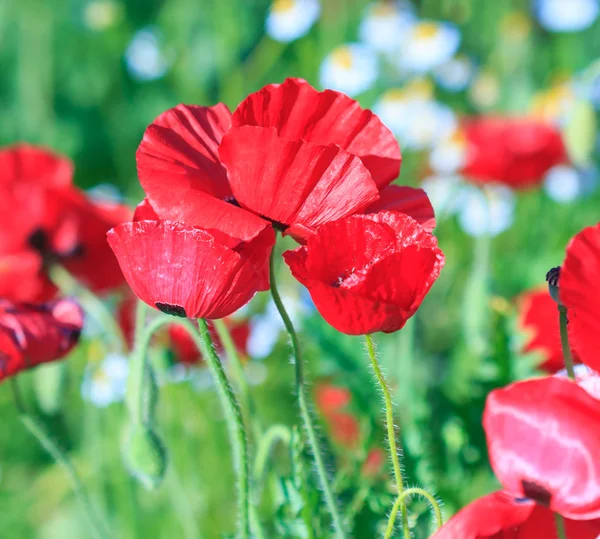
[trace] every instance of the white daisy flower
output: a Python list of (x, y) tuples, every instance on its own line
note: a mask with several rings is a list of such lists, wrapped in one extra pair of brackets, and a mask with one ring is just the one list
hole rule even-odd
[(435, 175), (425, 178), (419, 186), (424, 189), (428, 196), (435, 211), (437, 220), (457, 213), (461, 207), (462, 198), (465, 193), (465, 185), (463, 181), (459, 176), (451, 175), (447, 176), (443, 175)]
[(458, 221), (461, 228), (470, 236), (477, 237), (487, 235), (496, 236), (508, 229), (514, 223), (515, 197), (513, 191), (505, 185), (487, 185), (481, 188), (474, 186), (466, 185), (461, 194), (461, 208), (458, 215)]
[(425, 96), (420, 90), (415, 92), (411, 89), (405, 90), (392, 90), (385, 93), (374, 107), (374, 111), (388, 128), (399, 138), (401, 146), (405, 149), (417, 150), (430, 149), (444, 139), (449, 137), (456, 129), (458, 124), (457, 119), (451, 108)]
[(397, 65), (403, 71), (414, 73), (423, 73), (433, 70), (451, 59), (457, 52), (461, 38), (459, 30), (455, 25), (446, 22), (420, 21), (412, 26), (405, 34), (401, 48), (398, 54)]
[(434, 69), (434, 76), (439, 85), (444, 89), (451, 92), (458, 92), (467, 88), (475, 74), (475, 66), (472, 60), (468, 57), (464, 55), (458, 55)]
[(453, 174), (460, 170), (465, 161), (467, 145), (464, 137), (460, 129), (456, 129), (447, 137), (442, 139), (438, 143), (432, 150), (429, 156), (429, 163), (433, 171), (440, 174)]
[(293, 41), (305, 35), (316, 21), (320, 14), (320, 5), (318, 0), (274, 0), (266, 20), (265, 27), (266, 33), (274, 40), (286, 43)]
[(497, 76), (490, 72), (481, 72), (475, 76), (469, 88), (469, 97), (474, 106), (481, 110), (490, 109), (497, 103), (500, 97), (500, 84)]
[(541, 25), (547, 30), (551, 32), (576, 32), (586, 29), (592, 25), (598, 16), (599, 12), (599, 5), (598, 0), (537, 0), (534, 6), (534, 10), (536, 17)]
[(172, 51), (166, 51), (161, 49), (161, 45), (157, 33), (149, 28), (137, 31), (128, 46), (125, 54), (126, 64), (129, 71), (132, 77), (140, 81), (150, 81), (160, 78), (165, 75), (172, 63)]
[(112, 26), (121, 20), (123, 12), (123, 6), (115, 1), (109, 0), (95, 0), (86, 4), (83, 11), (83, 20), (87, 27), (94, 31), (102, 31)]
[(359, 30), (359, 34), (360, 40), (371, 47), (378, 52), (387, 53), (393, 53), (399, 51), (405, 34), (415, 21), (415, 17), (411, 10), (409, 5), (398, 2), (397, 3), (380, 1), (372, 4), (367, 7), (365, 16), (361, 22)]
[(321, 66), (320, 73), (321, 87), (337, 90), (352, 96), (359, 94), (371, 88), (377, 79), (378, 73), (378, 61), (374, 51), (367, 46), (355, 43), (351, 43), (337, 48), (326, 57)]
[(125, 356), (118, 354), (110, 354), (98, 365), (92, 365), (87, 368), (84, 377), (81, 389), (83, 398), (98, 407), (104, 408), (113, 403), (124, 401), (125, 396), (127, 379), (129, 371), (129, 362)]
[(564, 165), (560, 165), (552, 168), (547, 174), (544, 181), (544, 189), (550, 198), (559, 203), (568, 203), (573, 201), (581, 195), (581, 186), (580, 176), (577, 170), (572, 167)]

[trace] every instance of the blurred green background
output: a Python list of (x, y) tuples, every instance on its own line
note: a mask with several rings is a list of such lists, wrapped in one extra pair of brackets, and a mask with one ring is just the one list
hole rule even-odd
[[(469, 501), (497, 487), (487, 461), (480, 414), (488, 390), (534, 373), (539, 357), (521, 354), (524, 337), (518, 325), (517, 295), (544, 282), (545, 271), (561, 263), (567, 240), (581, 228), (600, 221), (600, 194), (596, 188), (598, 148), (596, 124), (600, 93), (600, 20), (593, 16), (579, 28), (556, 28), (540, 3), (523, 0), (430, 0), (397, 4), (385, 1), (374, 7), (366, 0), (279, 1), (274, 8), (268, 0), (5, 0), (0, 3), (0, 144), (24, 141), (46, 145), (74, 159), (77, 183), (84, 188), (111, 184), (132, 205), (142, 197), (135, 170), (135, 152), (145, 128), (161, 112), (180, 103), (209, 105), (221, 101), (233, 109), (248, 93), (289, 76), (302, 77), (318, 87), (331, 80), (394, 126), (414, 93), (422, 111), (397, 129), (404, 157), (400, 183), (417, 186), (426, 178), (438, 215), (437, 237), (446, 256), (446, 269), (416, 316), (398, 335), (376, 335), (385, 370), (393, 387), (409, 485), (423, 485), (443, 499), (446, 518)], [(109, 349), (90, 334), (69, 360), (22, 376), (27, 396), (71, 457), (118, 538), (220, 537), (235, 530), (233, 478), (224, 421), (211, 385), (167, 382), (162, 388), (158, 424), (171, 458), (165, 484), (156, 492), (143, 491), (124, 471), (120, 456), (123, 404), (100, 407), (82, 398), (81, 386), (86, 364), (101, 361)], [(448, 208), (454, 192), (439, 189), (448, 174), (432, 165), (432, 152), (444, 143), (435, 133), (463, 115), (488, 113), (533, 114), (556, 123), (564, 132), (572, 160), (569, 170), (541, 187), (500, 202), (497, 231), (481, 233), (481, 215), (470, 216)], [(342, 506), (352, 509), (353, 537), (376, 537), (394, 498), (388, 478), (368, 479), (359, 471), (369, 449), (383, 446), (380, 402), (360, 339), (338, 335), (307, 305), (298, 284), (281, 268), (285, 300), (297, 306), (311, 379), (326, 380), (352, 391), (350, 408), (362, 426), (359, 446), (347, 449), (324, 434)], [(0, 536), (15, 539), (93, 537), (62, 472), (19, 424), (7, 386), (0, 387)], [(296, 423), (293, 400), (293, 374), (285, 337), (272, 325), (275, 344), (260, 363), (263, 373), (252, 391), (262, 425)], [(322, 537), (324, 530), (308, 531), (299, 524), (302, 505), (289, 485), (293, 460), (285, 449), (278, 449), (269, 462), (268, 493), (259, 509), (269, 537)], [(373, 13), (408, 16), (413, 26), (423, 19), (450, 23), (454, 34), (422, 44), (417, 39), (440, 35), (440, 27), (423, 26), (411, 41), (374, 45), (380, 27), (364, 23)], [(268, 16), (295, 8), (314, 11), (314, 2), (321, 8), (303, 30), (290, 28), (300, 34), (284, 43), (264, 33)], [(417, 501), (410, 504), (416, 538), (427, 537), (430, 530), (428, 507)], [(259, 295), (248, 311), (264, 322), (268, 298)], [(401, 63), (410, 53), (418, 64), (432, 62), (432, 69), (414, 70)], [(597, 1), (576, 0), (571, 8), (581, 14)], [(403, 96), (397, 109), (385, 107), (399, 94)], [(169, 352), (159, 348), (157, 362), (167, 362)], [(320, 506), (314, 488), (310, 504)], [(297, 447), (296, 457), (310, 467)], [(343, 46), (359, 43), (361, 51)]]

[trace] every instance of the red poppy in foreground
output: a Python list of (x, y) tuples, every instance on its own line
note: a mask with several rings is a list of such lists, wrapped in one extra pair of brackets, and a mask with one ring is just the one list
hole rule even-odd
[(400, 329), (416, 311), (443, 267), (444, 258), (435, 238), (410, 217), (402, 213), (385, 211), (375, 214), (353, 216), (323, 225), (316, 235), (309, 238), (306, 246), (284, 253), (284, 258), (296, 278), (307, 287), (316, 307), (327, 322), (339, 331), (350, 335), (367, 334), (379, 331), (388, 333)]
[(138, 172), (142, 186), (159, 219), (178, 221), (206, 229), (217, 228), (246, 241), (255, 237), (264, 227), (265, 219), (286, 233), (303, 241), (323, 223), (357, 212), (369, 211), (369, 205), (381, 200), (390, 208), (413, 212), (415, 218), (430, 227), (434, 213), (427, 198), (421, 191), (406, 187), (404, 191), (384, 189), (398, 174), (401, 160), (399, 147), (393, 135), (372, 112), (360, 108), (357, 102), (338, 92), (332, 91), (319, 92), (306, 82), (298, 79), (287, 79), (283, 84), (269, 85), (244, 100), (232, 116), (223, 104), (210, 107), (180, 105), (161, 114), (147, 129), (137, 153)]
[(17, 305), (0, 299), (0, 381), (43, 363), (50, 362), (64, 357), (77, 343), (83, 326), (83, 313), (78, 304), (70, 300), (63, 299), (39, 305)]
[(478, 117), (467, 119), (462, 125), (466, 142), (466, 155), (462, 173), (475, 182), (481, 184), (499, 182), (516, 189), (532, 187), (541, 183), (546, 173), (554, 166), (567, 161), (566, 151), (560, 132), (552, 126), (535, 120), (523, 118)]
[[(523, 330), (530, 334), (522, 350), (526, 353), (535, 352), (541, 354), (543, 360), (539, 368), (551, 374), (555, 373), (565, 367), (560, 335), (559, 316), (557, 305), (550, 295), (545, 286), (543, 289), (532, 290), (524, 293), (520, 299), (520, 315), (519, 324)], [(576, 359), (575, 351), (571, 350), (574, 359)]]
[(568, 309), (569, 325), (569, 333), (571, 344), (577, 351), (582, 362), (596, 370), (600, 370), (600, 304), (598, 300), (600, 296), (600, 224), (583, 229), (568, 244), (565, 260), (560, 272), (559, 285), (559, 294), (561, 302)]
[[(455, 515), (439, 530), (433, 535), (432, 539), (558, 539), (554, 515), (548, 508), (537, 505), (533, 501), (515, 499), (505, 492), (499, 491), (480, 498), (471, 503)], [(600, 533), (600, 520), (582, 521), (565, 519), (566, 534), (569, 539), (596, 539)]]
[(579, 520), (595, 519), (600, 517), (600, 485), (597, 480), (600, 475), (600, 463), (596, 457), (600, 452), (600, 402), (572, 381), (557, 376), (515, 383), (505, 388), (491, 392), (487, 399), (483, 421), (487, 439), (491, 466), (506, 491), (515, 498), (527, 498), (568, 518)]
[(222, 318), (237, 310), (252, 298), (263, 281), (262, 272), (274, 241), (274, 230), (267, 228), (252, 242), (245, 242), (216, 230), (209, 231), (170, 221), (144, 221), (121, 224), (108, 232), (108, 241), (116, 256), (126, 280), (136, 295), (146, 303), (168, 314), (191, 318)]
[[(182, 326), (177, 324), (171, 324), (168, 329), (170, 344), (175, 354), (177, 361), (187, 365), (194, 365), (204, 362), (201, 351), (200, 351), (186, 329)], [(238, 352), (244, 357), (247, 353), (247, 343), (250, 332), (250, 326), (246, 321), (240, 322), (236, 322), (229, 319), (224, 319), (227, 325), (231, 334), (232, 339)], [(223, 346), (219, 336), (213, 324), (209, 322), (208, 325), (212, 341), (217, 351), (222, 352)]]

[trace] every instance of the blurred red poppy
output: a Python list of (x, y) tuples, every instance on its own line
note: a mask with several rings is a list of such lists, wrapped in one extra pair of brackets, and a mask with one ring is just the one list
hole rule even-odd
[(549, 169), (567, 160), (567, 154), (560, 132), (551, 125), (527, 118), (484, 117), (466, 118), (462, 127), (466, 141), (466, 155), (462, 173), (474, 182), (483, 184), (497, 182), (505, 184), (516, 189), (528, 188), (540, 184)]
[(252, 242), (245, 242), (216, 230), (206, 231), (182, 223), (167, 221), (138, 221), (119, 225), (108, 232), (108, 241), (118, 260), (125, 278), (137, 296), (151, 306), (172, 315), (191, 318), (221, 318), (230, 314), (248, 302), (258, 290), (263, 280), (261, 276), (274, 241), (274, 231), (267, 227)]
[(600, 476), (600, 464), (596, 458), (600, 451), (600, 402), (572, 381), (557, 376), (515, 383), (505, 388), (493, 391), (488, 396), (484, 413), (483, 423), (487, 438), (490, 463), (505, 490), (515, 498), (528, 498), (568, 518), (586, 520), (600, 518), (600, 485), (596, 478)]
[(327, 383), (318, 384), (315, 390), (315, 401), (325, 420), (331, 433), (332, 439), (340, 445), (350, 449), (356, 446), (360, 439), (360, 426), (358, 421), (353, 414), (344, 409), (351, 403), (351, 392), (346, 388), (337, 386)]
[[(177, 360), (182, 363), (190, 365), (201, 363), (204, 361), (201, 353), (190, 336), (188, 331), (182, 326), (177, 324), (171, 324), (168, 329), (170, 343)], [(250, 327), (247, 321), (235, 321), (226, 318), (225, 321), (228, 327), (237, 350), (244, 357), (247, 353), (247, 343), (250, 332)], [(218, 352), (223, 352), (223, 346), (218, 334), (213, 324), (209, 322), (208, 324), (211, 337), (213, 343)]]
[(316, 385), (315, 390), (315, 401), (319, 409), (324, 414), (332, 413), (344, 408), (351, 402), (351, 392), (346, 388), (333, 385), (329, 383), (321, 383)]
[(569, 334), (572, 347), (576, 349), (581, 361), (595, 370), (600, 370), (600, 306), (597, 301), (600, 296), (600, 224), (584, 229), (572, 238), (567, 248), (565, 260), (560, 272), (559, 285), (559, 294), (561, 302), (568, 309), (569, 327)]
[[(372, 112), (360, 108), (357, 102), (338, 92), (332, 91), (319, 92), (301, 79), (287, 79), (283, 84), (267, 86), (242, 102), (232, 117), (227, 107), (221, 104), (211, 107), (180, 105), (161, 114), (147, 129), (137, 153), (138, 171), (141, 183), (158, 219), (182, 222), (205, 229), (216, 228), (246, 241), (255, 237), (264, 227), (264, 218), (280, 229), (302, 241), (321, 224), (355, 212), (361, 212), (378, 199), (378, 191), (389, 184), (398, 174), (401, 160), (399, 147), (393, 135)], [(428, 199), (403, 190), (386, 197), (386, 208), (412, 212), (420, 222), (430, 223), (434, 217)]]
[(443, 267), (444, 258), (435, 238), (411, 218), (401, 213), (384, 211), (376, 214), (356, 215), (323, 225), (317, 234), (309, 238), (306, 246), (284, 253), (284, 258), (296, 278), (307, 287), (316, 307), (328, 323), (341, 332), (354, 335), (372, 333), (380, 330), (387, 333), (399, 330), (416, 311)]
[(383, 472), (387, 457), (385, 452), (381, 447), (377, 447), (370, 450), (369, 451), (362, 466), (361, 471), (362, 475), (368, 478), (374, 478), (378, 476)]
[(63, 299), (38, 305), (22, 304), (15, 304), (0, 299), (0, 381), (32, 367), (64, 357), (77, 344), (83, 325), (83, 313), (78, 304), (71, 300)]
[[(108, 229), (131, 218), (131, 211), (123, 205), (98, 203), (91, 200), (72, 185), (72, 163), (68, 160), (57, 156), (45, 149), (27, 145), (17, 145), (0, 151), (0, 197), (0, 290), (5, 298), (15, 301), (43, 301), (54, 295), (55, 289), (49, 281), (47, 272), (51, 265), (57, 263), (65, 265), (78, 279), (98, 293), (110, 290), (125, 282), (119, 268), (106, 242), (105, 234)], [(22, 278), (14, 279), (20, 273)]]
[[(551, 374), (565, 368), (560, 335), (558, 306), (549, 293), (547, 287), (526, 292), (519, 298), (520, 308), (519, 326), (529, 334), (523, 349), (525, 353), (535, 352), (541, 354), (543, 360), (539, 368)], [(577, 353), (572, 349), (572, 356), (577, 362)]]
[[(455, 515), (439, 530), (433, 535), (431, 539), (558, 539), (555, 521), (552, 511), (529, 500), (517, 500), (505, 492), (499, 491), (482, 497), (474, 501)], [(600, 531), (600, 520), (584, 521), (565, 519), (565, 525), (567, 536), (574, 539), (596, 539)]]

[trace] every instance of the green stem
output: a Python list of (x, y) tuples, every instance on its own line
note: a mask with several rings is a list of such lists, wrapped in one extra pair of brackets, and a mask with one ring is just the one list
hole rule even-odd
[(113, 315), (102, 300), (87, 288), (80, 285), (77, 281), (66, 269), (59, 265), (54, 265), (51, 269), (51, 278), (65, 295), (76, 295), (86, 313), (99, 322), (108, 336), (119, 351), (122, 352), (126, 351), (128, 347), (125, 337), (118, 323)]
[[(380, 387), (383, 393), (385, 405), (386, 423), (388, 441), (395, 479), (399, 495), (399, 499), (403, 499), (402, 496), (404, 489), (404, 485), (401, 467), (395, 437), (393, 410), (393, 404), (390, 392), (376, 357), (373, 341), (370, 335), (365, 335), (366, 344), (370, 360)], [(406, 511), (404, 506), (401, 507), (402, 517), (402, 526), (405, 539), (410, 539), (410, 533)], [(393, 521), (390, 516), (392, 528), (395, 520), (395, 514)]]
[(215, 379), (218, 391), (228, 424), (231, 442), (234, 452), (238, 477), (238, 506), (240, 529), (240, 538), (249, 539), (249, 484), (248, 451), (247, 439), (240, 407), (226, 375), (219, 357), (214, 348), (206, 320), (198, 319), (198, 331), (190, 321), (186, 319), (182, 323), (201, 351)]
[(70, 480), (75, 494), (84, 509), (97, 537), (104, 539), (110, 539), (111, 535), (106, 524), (93, 508), (84, 486), (75, 469), (68, 457), (49, 435), (42, 423), (33, 417), (28, 413), (21, 395), (19, 387), (16, 379), (12, 378), (11, 383), (15, 404), (21, 421), (28, 431), (37, 439), (40, 444), (57, 463), (63, 468)]
[(290, 318), (284, 306), (277, 288), (274, 265), (275, 249), (272, 250), (270, 261), (270, 273), (271, 293), (276, 306), (291, 340), (294, 357), (297, 396), (301, 415), (307, 434), (308, 442), (313, 456), (320, 485), (324, 495), (327, 506), (332, 518), (337, 539), (345, 539), (346, 535), (343, 524), (327, 475), (323, 457), (318, 441), (309, 407), (305, 389), (304, 372), (298, 337)]
[(400, 507), (405, 507), (405, 499), (412, 495), (419, 495), (427, 499), (433, 508), (436, 518), (438, 530), (443, 524), (443, 519), (440, 507), (435, 497), (423, 489), (419, 488), (409, 488), (400, 493), (392, 509), (384, 537), (384, 539), (390, 539), (393, 533), (396, 516)]
[(558, 308), (559, 312), (560, 334), (565, 366), (567, 373), (570, 379), (574, 380), (576, 379), (574, 369), (574, 365), (570, 347), (569, 345), (567, 309), (560, 304)]
[(289, 430), (286, 426), (279, 424), (271, 426), (264, 434), (260, 441), (256, 454), (253, 471), (254, 479), (257, 483), (261, 481), (272, 449), (277, 442), (281, 442), (287, 446), (289, 446), (291, 442), (291, 435)]
[(566, 535), (565, 525), (563, 517), (560, 514), (556, 513), (554, 515), (557, 534), (558, 539), (567, 539), (567, 533)]

